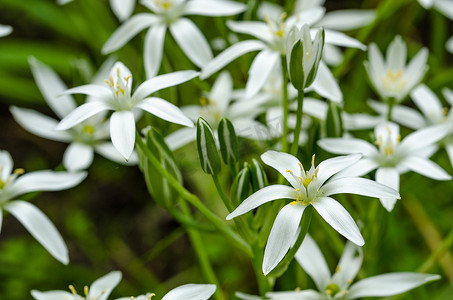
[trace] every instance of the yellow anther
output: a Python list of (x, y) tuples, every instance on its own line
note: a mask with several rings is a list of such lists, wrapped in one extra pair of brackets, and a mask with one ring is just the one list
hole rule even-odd
[(152, 293), (148, 296), (147, 300), (149, 300), (154, 296), (156, 295), (153, 293)]
[(116, 71), (117, 71), (117, 76), (119, 79), (120, 75), (120, 70), (118, 67)]
[(394, 151), (392, 147), (390, 146), (386, 147), (385, 146), (384, 151), (385, 155), (393, 155)]
[(89, 290), (88, 286), (84, 286), (84, 293), (86, 297), (88, 297), (89, 291)]
[(339, 265), (337, 265), (335, 271), (336, 273), (337, 271), (337, 273), (341, 271), (341, 269)]
[(382, 135), (379, 135), (377, 140), (375, 142), (376, 145), (381, 146), (382, 144), (383, 139)]
[(293, 201), (289, 204), (293, 206), (297, 204), (299, 202), (297, 201)]
[(314, 177), (317, 177), (317, 175), (319, 171), (319, 167), (318, 166), (315, 170)]
[(312, 182), (313, 178), (314, 177), (308, 178), (310, 177), (306, 177), (306, 178), (302, 180), (302, 182), (305, 187), (306, 189), (311, 182)]
[(299, 168), (300, 166), (301, 174), (305, 173), (304, 172), (304, 169), (301, 163), (299, 162), (298, 161)]
[(332, 290), (328, 289), (326, 290), (326, 294), (331, 295), (332, 294)]
[(284, 33), (285, 32), (281, 29), (280, 29), (276, 31), (275, 34), (280, 37), (283, 37)]
[(22, 168), (18, 168), (14, 170), (14, 174), (21, 175), (25, 173), (24, 169)]
[(348, 279), (345, 281), (349, 284), (350, 284), (354, 281), (352, 279)]
[(72, 294), (77, 295), (77, 292), (74, 286), (73, 285), (69, 285), (69, 290), (70, 290)]
[(312, 166), (314, 166), (315, 156), (315, 154), (313, 154), (311, 162)]
[(83, 127), (84, 134), (85, 133), (92, 135), (93, 134), (95, 130), (93, 126), (91, 125), (87, 125)]
[(111, 81), (105, 80), (104, 81), (110, 86), (108, 87), (113, 87), (113, 85), (109, 82)]
[(288, 169), (285, 171), (291, 174), (292, 174), (294, 173), (290, 170)]
[(298, 188), (295, 189), (296, 193), (297, 192), (301, 190)]
[(132, 76), (132, 74), (129, 75), (124, 77), (124, 79), (127, 83), (128, 81)]
[(396, 140), (398, 144), (399, 142), (400, 144), (401, 139), (401, 135), (398, 135)]
[(202, 106), (204, 106), (208, 105), (208, 100), (204, 97), (200, 97), (200, 102)]

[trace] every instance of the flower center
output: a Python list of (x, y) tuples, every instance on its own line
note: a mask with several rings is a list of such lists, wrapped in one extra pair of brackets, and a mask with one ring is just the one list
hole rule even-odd
[(282, 13), (279, 18), (277, 22), (273, 21), (268, 14), (265, 19), (266, 23), (268, 24), (269, 30), (273, 37), (273, 41), (271, 46), (270, 47), (283, 53), (284, 54), (286, 54), (286, 34), (287, 36), (286, 24), (284, 21), (287, 15), (286, 13)]
[[(0, 190), (3, 190), (7, 184), (11, 183), (13, 181), (20, 175), (24, 174), (24, 169), (20, 168), (14, 170), (13, 174), (10, 175), (5, 178), (5, 180), (4, 180), (0, 178)], [(3, 168), (3, 166), (1, 166), (0, 169), (0, 173), (2, 172)]]
[(333, 297), (340, 291), (340, 289), (338, 285), (334, 283), (331, 283), (326, 286), (326, 288), (325, 293), (330, 296)]
[(301, 172), (301, 176), (297, 176), (290, 170), (286, 170), (286, 172), (290, 173), (298, 183), (300, 187), (294, 189), (298, 194), (297, 199), (290, 204), (294, 205), (301, 202), (303, 205), (307, 205), (313, 202), (316, 198), (316, 194), (311, 194), (309, 190), (309, 186), (312, 182), (317, 181), (317, 175), (320, 168), (315, 168), (314, 163), (315, 155), (312, 155), (311, 168), (306, 172), (300, 162), (299, 165)]
[(402, 70), (387, 70), (385, 74), (382, 78), (382, 83), (385, 89), (386, 89), (390, 92), (394, 93), (399, 92), (404, 88), (406, 84), (406, 80), (404, 78), (404, 74)]
[(77, 291), (73, 285), (69, 285), (69, 289), (73, 295), (85, 300), (95, 300), (99, 298), (104, 294), (106, 293), (106, 290), (102, 290), (99, 295), (92, 296), (91, 298), (88, 298), (89, 292), (89, 288), (88, 286), (84, 286), (84, 291), (83, 289), (84, 295), (84, 296), (79, 295), (77, 292)]
[(85, 125), (83, 128), (83, 132), (89, 135), (93, 135), (95, 130), (94, 127), (95, 126), (89, 125)]
[(111, 75), (109, 76), (109, 80), (104, 80), (110, 88), (112, 92), (113, 96), (113, 100), (112, 104), (116, 109), (121, 110), (129, 110), (134, 106), (133, 100), (131, 97), (131, 93), (130, 89), (128, 85), (129, 81), (132, 77), (132, 75), (124, 76), (126, 77), (121, 78), (120, 74), (120, 70), (121, 69), (117, 68), (117, 74), (116, 79)]
[(207, 119), (209, 123), (213, 124), (217, 124), (220, 120), (222, 116), (222, 112), (219, 109), (215, 100), (209, 98), (201, 97), (200, 99), (200, 103), (202, 107), (200, 111), (200, 115), (201, 115), (206, 119)]
[(395, 151), (399, 144), (401, 140), (401, 136), (397, 135), (395, 139), (392, 135), (390, 128), (387, 127), (388, 132), (389, 132), (385, 139), (382, 135), (379, 135), (377, 141), (376, 139), (375, 144), (379, 146), (379, 148), (380, 152), (386, 156), (393, 156), (395, 152)]
[[(146, 299), (147, 300), (151, 300), (151, 298), (155, 296), (155, 295), (156, 294), (152, 293), (148, 295)], [(131, 296), (131, 300), (134, 300), (136, 298), (132, 297)]]
[(155, 4), (160, 7), (164, 9), (165, 10), (166, 10), (170, 9), (173, 5), (170, 0), (154, 0)]

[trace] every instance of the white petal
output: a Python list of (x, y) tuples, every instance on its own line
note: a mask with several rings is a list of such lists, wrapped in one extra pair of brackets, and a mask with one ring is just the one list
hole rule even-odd
[(345, 193), (361, 195), (370, 197), (383, 198), (399, 198), (398, 192), (393, 189), (381, 184), (371, 180), (363, 178), (349, 177), (343, 177), (330, 181), (320, 188), (320, 192), (324, 195), (329, 196), (335, 194)]
[(351, 299), (355, 299), (365, 297), (382, 297), (396, 295), (408, 291), (431, 281), (440, 279), (440, 275), (403, 272), (399, 273), (392, 273), (384, 274), (364, 279), (352, 285), (349, 290), (348, 297)]
[(7, 25), (0, 25), (0, 37), (3, 37), (9, 35), (13, 30), (13, 28), (11, 26)]
[(346, 238), (357, 245), (360, 246), (364, 245), (364, 241), (362, 236), (355, 222), (351, 216), (343, 206), (335, 200), (329, 197), (323, 197), (312, 203), (312, 204), (316, 210), (326, 222), (334, 228), (338, 232)]
[(266, 47), (265, 44), (260, 41), (252, 40), (247, 41), (242, 41), (235, 44), (225, 50), (216, 57), (205, 66), (202, 70), (200, 77), (201, 79), (205, 79), (209, 77), (216, 72), (237, 58), (247, 53), (264, 49)]
[(136, 90), (133, 95), (133, 98), (140, 100), (155, 92), (165, 88), (175, 86), (190, 80), (198, 76), (200, 73), (190, 70), (180, 71), (169, 73), (152, 78), (142, 83)]
[(141, 13), (134, 16), (119, 27), (110, 37), (103, 46), (101, 52), (105, 55), (117, 50), (123, 46), (136, 35), (141, 31), (146, 28), (161, 21), (160, 18), (152, 14), (148, 13)]
[(327, 64), (333, 66), (338, 66), (343, 60), (343, 54), (340, 49), (339, 47), (329, 44), (324, 44), (323, 55), (322, 53), (322, 58), (326, 63)]
[(185, 127), (178, 130), (170, 134), (165, 137), (165, 141), (170, 149), (173, 151), (178, 149), (196, 140), (196, 128), (189, 128)]
[(68, 264), (69, 260), (67, 248), (61, 236), (54, 225), (42, 211), (30, 203), (19, 200), (11, 202), (4, 206), (4, 208), (23, 224), (23, 225), (30, 233), (51, 255), (64, 264)]
[[(416, 110), (412, 108), (406, 106), (400, 105), (395, 105), (392, 109), (392, 120), (400, 124), (412, 129), (418, 129), (423, 128), (427, 126), (426, 122), (423, 116)], [(370, 107), (383, 116), (387, 115), (388, 105), (381, 102), (368, 100), (370, 101), (367, 102)]]
[[(422, 48), (417, 54), (410, 62), (406, 69), (404, 73), (407, 74), (406, 81), (405, 89), (407, 93), (417, 84), (418, 84), (424, 75), (427, 69), (427, 65), (426, 65), (428, 57), (428, 51), (426, 48)], [(397, 99), (400, 100), (402, 99)]]
[(419, 84), (411, 93), (411, 97), (417, 106), (428, 119), (432, 117), (437, 118), (441, 118), (443, 114), (443, 110), (442, 105), (440, 101), (434, 93), (424, 84)]
[[(294, 176), (299, 177), (301, 174), (301, 170), (300, 163), (298, 159), (292, 155), (282, 152), (272, 151), (268, 151), (261, 155), (262, 161), (269, 166), (275, 169), (283, 176), (288, 180), (294, 188), (298, 188), (298, 182), (294, 178)], [(286, 170), (290, 170), (294, 175), (292, 175)]]
[(60, 131), (55, 130), (58, 124), (57, 120), (41, 114), (33, 110), (11, 106), (10, 111), (17, 123), (19, 123), (23, 128), (32, 133), (36, 135), (47, 139), (64, 142), (69, 142), (72, 138), (68, 132)]
[(326, 118), (328, 108), (328, 104), (325, 102), (318, 99), (310, 98), (309, 99), (308, 97), (304, 99), (303, 112), (304, 113), (319, 119), (320, 120), (325, 120)]
[(447, 51), (450, 51), (448, 52), (453, 53), (453, 37), (451, 37), (447, 40), (446, 47)]
[(87, 145), (75, 142), (69, 145), (64, 154), (63, 159), (63, 164), (68, 171), (73, 171), (84, 170), (88, 168), (91, 164), (93, 160), (93, 148)]
[(319, 64), (318, 71), (314, 81), (310, 87), (312, 89), (321, 96), (335, 102), (340, 103), (343, 101), (343, 96), (338, 84), (330, 70), (325, 63), (321, 60)]
[(144, 110), (156, 116), (165, 120), (176, 124), (180, 124), (185, 126), (192, 127), (194, 126), (192, 121), (186, 117), (182, 111), (178, 107), (167, 101), (163, 99), (155, 97), (150, 97), (152, 98), (147, 98), (142, 101), (136, 105), (136, 107)]
[(273, 37), (269, 29), (269, 25), (263, 22), (253, 21), (239, 21), (241, 22), (233, 21), (228, 21), (227, 26), (233, 31), (239, 33), (251, 35), (265, 42), (272, 42)]
[(360, 154), (352, 154), (350, 155), (337, 157), (325, 160), (318, 165), (319, 170), (317, 174), (318, 182), (319, 186), (320, 186), (333, 175), (350, 166), (357, 162), (361, 159), (362, 155)]
[(67, 86), (64, 83), (59, 77), (51, 68), (39, 61), (33, 57), (29, 57), (29, 62), (32, 72), (34, 78), (41, 92), (47, 103), (51, 108), (61, 119), (71, 112), (76, 108), (76, 103), (72, 97), (67, 95), (60, 95), (67, 90)]
[[(235, 294), (234, 294), (238, 299), (245, 300), (262, 300), (262, 297), (253, 295), (247, 294), (240, 292), (235, 292)], [(130, 299), (126, 299), (124, 300), (128, 300)]]
[(430, 178), (437, 180), (450, 180), (453, 178), (449, 174), (438, 165), (428, 159), (420, 157), (414, 156), (410, 156), (402, 161), (400, 164), (401, 165), (413, 171)]
[(216, 285), (210, 284), (187, 284), (176, 288), (167, 293), (161, 300), (178, 300), (182, 299), (187, 300), (206, 300), (211, 297), (214, 293), (216, 289)]
[(319, 292), (312, 290), (304, 290), (300, 291), (296, 291), (276, 292), (270, 292), (266, 293), (266, 297), (272, 300), (323, 300), (325, 299), (324, 295)]
[(407, 52), (406, 43), (402, 40), (401, 36), (397, 35), (394, 39), (389, 46), (387, 50), (386, 57), (386, 68), (390, 70), (400, 70), (404, 69), (406, 62), (406, 58)]
[(297, 199), (297, 194), (293, 188), (283, 185), (271, 185), (259, 190), (250, 196), (246, 199), (231, 213), (225, 218), (229, 220), (243, 214), (263, 204), (273, 200), (280, 199)]
[(257, 94), (259, 90), (263, 87), (280, 58), (280, 54), (278, 52), (265, 49), (258, 54), (253, 61), (249, 71), (249, 78), (246, 85), (246, 98), (250, 98)]
[(435, 0), (418, 0), (418, 1), (420, 4), (421, 5), (426, 9), (430, 9), (434, 3)]
[(313, 280), (320, 291), (325, 290), (331, 276), (327, 263), (321, 251), (315, 241), (307, 234), (304, 239), (302, 244), (298, 251), (296, 252), (295, 257), (298, 262), (304, 270)]
[(376, 16), (376, 11), (372, 10), (344, 9), (346, 10), (341, 10), (329, 12), (325, 14), (321, 21), (317, 23), (317, 25), (341, 31), (345, 31), (352, 30), (365, 26), (372, 22)]
[(357, 40), (343, 33), (336, 31), (328, 29), (326, 29), (325, 32), (325, 43), (328, 44), (345, 47), (357, 48), (365, 51), (367, 48), (366, 46)]
[(64, 291), (52, 291), (42, 292), (35, 290), (31, 290), (31, 294), (35, 300), (54, 300), (69, 299), (73, 298), (74, 294)]
[(57, 172), (46, 170), (41, 170), (43, 171), (38, 171), (27, 173), (17, 178), (11, 185), (11, 189), (14, 195), (18, 195), (36, 191), (57, 191), (67, 189), (75, 186), (79, 184), (87, 176), (86, 172)]
[(162, 60), (162, 56), (166, 31), (166, 27), (165, 24), (157, 24), (149, 29), (146, 35), (144, 43), (144, 64), (147, 78), (153, 78), (158, 72), (160, 68)]
[(303, 10), (299, 10), (295, 9), (296, 14), (292, 16), (289, 17), (285, 22), (288, 27), (290, 27), (294, 24), (298, 26), (299, 28), (306, 24), (310, 26), (314, 25), (316, 23), (320, 20), (322, 19), (325, 14), (325, 8), (320, 5), (321, 6), (316, 5)]
[(110, 119), (110, 133), (112, 142), (115, 147), (122, 156), (127, 160), (131, 155), (133, 151), (135, 144), (135, 123), (134, 114), (130, 111), (118, 111), (113, 113)]
[(105, 143), (95, 146), (95, 151), (106, 158), (117, 163), (125, 165), (137, 165), (138, 161), (138, 155), (134, 150), (128, 160), (125, 159), (118, 151), (113, 145), (113, 144), (109, 142), (110, 143)]
[(453, 143), (448, 143), (450, 144), (445, 145), (446, 150), (449, 157), (450, 162), (453, 167)]
[(188, 1), (185, 7), (184, 12), (185, 15), (192, 15), (215, 16), (226, 16), (235, 15), (240, 13), (247, 9), (247, 6), (241, 3), (236, 2), (232, 1), (218, 0), (192, 0)]
[(85, 85), (73, 88), (67, 90), (62, 93), (63, 96), (69, 94), (83, 94), (91, 96), (100, 99), (108, 99), (112, 97), (112, 91), (108, 88), (106, 86), (95, 84), (89, 84)]
[(378, 153), (376, 147), (369, 143), (365, 141), (360, 139), (350, 138), (325, 138), (318, 141), (318, 145), (323, 149), (331, 153), (338, 154), (350, 154), (361, 153), (366, 156), (370, 156)]
[(436, 8), (438, 10), (449, 19), (453, 20), (453, 5), (451, 0), (438, 0), (434, 2), (434, 5)]
[(88, 299), (105, 300), (107, 299), (111, 292), (118, 284), (121, 280), (122, 276), (121, 272), (117, 271), (113, 271), (109, 273), (98, 279), (93, 282), (89, 289)]
[[(443, 88), (442, 91), (442, 93), (445, 98), (450, 105), (451, 106), (453, 106), (453, 91), (448, 88)], [(451, 113), (452, 109), (450, 112)]]
[(170, 25), (170, 30), (172, 34), (176, 41), (183, 51), (192, 62), (196, 65), (201, 68), (205, 66), (213, 57), (211, 50), (207, 41), (202, 33), (194, 23), (188, 19), (184, 18), (180, 18), (179, 20), (175, 22)]
[(223, 71), (219, 76), (215, 82), (209, 94), (209, 99), (214, 101), (216, 105), (220, 112), (226, 113), (227, 109), (232, 97), (233, 85), (233, 80), (229, 72)]
[(377, 162), (375, 160), (367, 158), (363, 158), (353, 165), (336, 174), (333, 178), (348, 177), (359, 177), (369, 173), (370, 172), (375, 169), (379, 166)]
[(451, 124), (440, 124), (442, 125), (430, 126), (430, 127), (418, 130), (410, 134), (405, 138), (401, 142), (397, 150), (405, 153), (413, 153), (416, 151), (431, 145), (437, 142), (446, 136), (450, 132), (451, 128)]
[(361, 267), (363, 259), (363, 252), (361, 248), (357, 246), (350, 242), (347, 242), (344, 248), (343, 253), (336, 269), (337, 270), (331, 281), (340, 283), (340, 286), (349, 286), (350, 282), (355, 278)]
[(91, 117), (103, 111), (111, 109), (110, 106), (103, 102), (95, 101), (88, 103), (86, 103), (78, 107), (61, 121), (55, 129), (58, 130), (66, 130), (73, 127), (78, 124)]
[[(377, 168), (375, 177), (377, 182), (394, 189), (399, 192), (399, 186), (400, 176), (398, 170), (394, 168), (387, 167)], [(391, 198), (388, 197), (384, 198), (379, 198), (381, 203), (388, 212), (392, 211), (397, 200), (397, 198)]]
[(290, 203), (283, 207), (279, 212), (275, 220), (272, 228), (265, 248), (262, 269), (265, 276), (276, 267), (284, 257), (294, 241), (304, 210), (306, 206), (296, 203)]
[(13, 165), (13, 161), (10, 154), (6, 151), (4, 150), (0, 150), (0, 163), (1, 171), (0, 175), (1, 177), (0, 179), (4, 181), (6, 180), (7, 176), (8, 176), (12, 173)]
[(371, 129), (376, 127), (380, 123), (382, 123), (385, 119), (384, 115), (380, 116), (374, 116), (364, 113), (358, 113), (348, 114), (344, 112), (342, 114), (343, 122), (343, 126), (345, 130), (352, 130), (350, 131), (356, 130)]
[(134, 9), (135, 5), (135, 0), (110, 0), (111, 9), (121, 22), (122, 21), (123, 21), (130, 17)]

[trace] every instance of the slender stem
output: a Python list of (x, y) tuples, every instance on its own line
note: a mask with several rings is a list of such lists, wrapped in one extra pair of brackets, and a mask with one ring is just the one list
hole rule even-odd
[(283, 119), (283, 129), (281, 142), (282, 144), (282, 150), (283, 152), (287, 152), (288, 148), (287, 135), (288, 137), (288, 121), (289, 107), (288, 88), (287, 90), (288, 83), (287, 72), (286, 57), (281, 55), (282, 82), (282, 97)]
[(432, 268), (436, 261), (437, 260), (441, 259), (441, 258), (449, 249), (453, 244), (453, 229), (452, 229), (445, 238), (435, 251), (434, 250), (431, 254), (422, 265), (418, 268), (417, 272), (423, 272), (421, 273), (427, 272)]
[[(192, 228), (187, 227), (187, 231), (193, 247), (200, 263), (202, 269), (207, 281), (220, 287), (219, 282), (209, 260), (208, 254), (206, 252), (206, 248), (203, 243), (200, 233)], [(181, 210), (186, 217), (191, 218), (191, 213), (189, 207), (185, 201), (180, 200)], [(214, 296), (218, 300), (225, 300), (224, 296), (220, 288), (217, 288)]]
[(440, 13), (435, 9), (431, 9), (430, 14), (430, 21), (432, 30), (431, 39), (431, 48), (435, 58), (434, 62), (436, 67), (440, 67), (444, 65), (445, 61), (445, 55), (446, 53), (445, 48), (445, 44), (447, 37), (448, 32), (447, 27), (447, 19)]
[(302, 218), (300, 227), (301, 227), (299, 235), (296, 241), (293, 246), (288, 252), (285, 257), (282, 261), (269, 275), (274, 277), (278, 277), (282, 275), (286, 270), (293, 259), (296, 253), (299, 249), (308, 231), (309, 226), (311, 222), (313, 210), (312, 205), (308, 205), (305, 209), (304, 213)]
[(395, 98), (392, 97), (388, 99), (388, 105), (387, 120), (390, 121), (392, 120), (392, 111), (396, 101)]
[(302, 123), (303, 111), (304, 91), (303, 89), (302, 89), (298, 91), (297, 103), (297, 107), (296, 126), (294, 132), (294, 136), (293, 143), (291, 147), (290, 154), (296, 156), (298, 151), (300, 132), (301, 134)]
[(191, 193), (186, 189), (164, 168), (162, 166), (142, 140), (142, 139), (138, 132), (136, 134), (136, 145), (146, 156), (148, 160), (156, 169), (159, 173), (167, 179), (169, 184), (179, 193), (181, 197), (187, 201), (197, 209), (220, 231), (238, 248), (240, 249), (250, 256), (254, 256), (253, 255), (250, 245), (245, 241), (227, 225), (225, 224), (223, 220), (208, 209), (197, 196)]
[(254, 269), (258, 285), (259, 292), (261, 296), (265, 296), (265, 294), (271, 290), (269, 279), (264, 275), (262, 271), (263, 253), (263, 249), (256, 243), (253, 247), (254, 257), (252, 258), (252, 262)]
[(221, 186), (217, 175), (212, 175), (212, 178), (213, 180), (218, 193), (220, 196), (225, 206), (228, 210), (230, 212), (234, 211), (230, 201), (230, 200), (226, 194)]

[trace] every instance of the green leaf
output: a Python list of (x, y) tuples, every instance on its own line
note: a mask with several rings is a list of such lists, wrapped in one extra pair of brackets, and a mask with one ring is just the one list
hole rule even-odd
[(341, 108), (337, 103), (331, 102), (330, 101), (327, 113), (326, 122), (326, 136), (329, 137), (342, 137), (344, 132), (343, 127), (342, 115), (341, 117), (342, 110)]

